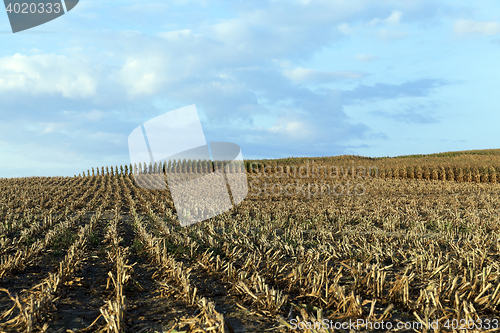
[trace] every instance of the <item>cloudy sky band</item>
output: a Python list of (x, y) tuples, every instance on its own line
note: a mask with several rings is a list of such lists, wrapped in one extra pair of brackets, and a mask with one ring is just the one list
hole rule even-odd
[[(56, 31), (52, 33), (1, 34), (0, 73), (0, 177), (71, 175), (95, 166), (128, 164), (127, 136), (138, 125), (167, 111), (196, 103), (208, 141), (225, 141), (238, 143), (247, 158), (279, 158), (289, 156), (328, 156), (342, 154), (385, 156), (469, 149), (496, 148), (496, 129), (499, 101), (495, 97), (500, 81), (498, 55), (500, 48), (500, 5), (494, 1), (329, 1), (230, 1), (179, 0), (170, 2), (82, 1), (67, 15), (31, 30), (35, 32)], [(10, 30), (6, 13), (0, 16), (0, 31)]]

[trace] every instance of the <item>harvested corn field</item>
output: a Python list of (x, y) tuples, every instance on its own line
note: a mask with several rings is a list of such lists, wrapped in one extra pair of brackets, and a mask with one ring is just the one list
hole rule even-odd
[[(358, 331), (380, 331), (419, 332), (441, 330), (492, 331), (500, 326), (500, 267), (499, 263), (500, 209), (500, 186), (496, 182), (470, 179), (411, 177), (387, 177), (377, 173), (397, 166), (374, 168), (365, 163), (367, 172), (358, 177), (359, 163), (347, 159), (340, 174), (332, 181), (318, 177), (318, 173), (291, 175), (288, 163), (277, 162), (261, 173), (247, 168), (249, 191), (245, 200), (230, 211), (202, 222), (185, 227), (180, 226), (169, 190), (151, 190), (137, 186), (129, 168), (74, 177), (0, 179), (0, 332), (195, 332), (348, 332), (354, 328), (345, 323), (356, 322)], [(177, 172), (195, 172), (192, 167)]]

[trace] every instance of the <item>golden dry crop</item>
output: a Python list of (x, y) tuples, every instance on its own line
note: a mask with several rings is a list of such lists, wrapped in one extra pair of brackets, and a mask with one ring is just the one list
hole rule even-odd
[[(229, 168), (228, 178), (247, 170), (249, 192), (245, 200), (229, 211), (203, 222), (184, 227), (180, 226), (169, 189), (155, 189), (159, 174), (165, 180), (164, 172), (173, 173), (171, 179), (198, 181), (200, 173), (224, 168), (228, 164), (193, 161), (178, 164), (130, 166), (92, 169), (80, 176), (70, 177), (0, 179), (0, 332), (295, 332), (350, 332), (340, 324), (363, 319), (359, 331), (374, 331), (373, 325), (392, 323), (391, 331), (435, 331), (434, 323), (438, 322), (440, 331), (488, 331), (500, 326), (500, 267), (498, 260), (500, 253), (500, 186), (497, 182), (498, 160), (494, 152), (477, 153), (385, 159), (353, 157), (251, 161)], [(137, 186), (134, 172), (143, 174), (144, 187)], [(412, 328), (395, 329), (398, 323), (412, 323)]]

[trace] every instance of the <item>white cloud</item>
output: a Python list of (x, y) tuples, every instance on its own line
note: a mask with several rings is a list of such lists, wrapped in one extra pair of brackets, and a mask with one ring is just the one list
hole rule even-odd
[(37, 95), (44, 94), (54, 94), (59, 93), (64, 97), (73, 99), (93, 97), (96, 93), (97, 85), (97, 80), (90, 66), (80, 60), (72, 59), (62, 55), (49, 54), (28, 56), (17, 53), (13, 56), (9, 56), (0, 58), (0, 92), (20, 92)]
[(42, 132), (42, 134), (47, 134), (53, 132), (57, 129), (59, 124), (53, 123), (48, 123), (50, 124), (46, 124)]
[(355, 29), (350, 26), (350, 25), (346, 23), (342, 23), (337, 26), (337, 30), (344, 34), (345, 35), (350, 36), (348, 35), (353, 35), (355, 31)]
[(458, 20), (454, 25), (454, 32), (458, 34), (472, 34), (491, 35), (500, 34), (500, 23), (493, 21), (477, 21), (468, 19), (470, 20)]
[(117, 77), (118, 83), (125, 87), (129, 97), (136, 97), (146, 95), (152, 95), (159, 91), (163, 82), (165, 81), (163, 74), (165, 71), (165, 60), (160, 57), (152, 56), (139, 59), (127, 59), (125, 63), (118, 73)]
[(386, 23), (393, 24), (399, 24), (402, 14), (402, 12), (398, 11), (393, 11), (390, 16), (386, 19), (385, 20)]
[(238, 18), (239, 19), (230, 19), (223, 22), (212, 25), (211, 29), (217, 39), (225, 42), (234, 43), (242, 42), (250, 37), (251, 37), (251, 30), (249, 22)]
[[(347, 23), (343, 23), (337, 26), (337, 30), (345, 35), (350, 36), (354, 35), (355, 32), (360, 31), (368, 31), (368, 34), (380, 40), (385, 41), (391, 41), (403, 38), (407, 36), (408, 34), (397, 29), (401, 21), (402, 11), (397, 10), (393, 10), (389, 16), (384, 19), (379, 18), (375, 18), (364, 24), (360, 24), (356, 26), (350, 25)], [(375, 30), (377, 28), (380, 30)]]
[(391, 12), (391, 13), (386, 19), (382, 19), (376, 18), (370, 21), (367, 25), (370, 26), (374, 26), (380, 24), (387, 24), (396, 25), (400, 23), (402, 12), (397, 10), (395, 10)]
[[(393, 10), (389, 16), (383, 19), (379, 18), (372, 19), (367, 23), (363, 25), (364, 29), (368, 29), (368, 34), (374, 37), (379, 40), (386, 42), (390, 42), (396, 40), (404, 38), (409, 34), (401, 30), (400, 25), (403, 12), (399, 10)], [(360, 60), (363, 58), (356, 58), (356, 60), (363, 61), (368, 61), (373, 60), (373, 58), (369, 60)], [(377, 28), (380, 30), (375, 30)]]
[(284, 70), (283, 74), (288, 78), (293, 81), (300, 82), (328, 82), (343, 79), (359, 79), (366, 75), (363, 73), (352, 71), (336, 71), (324, 72), (312, 69), (298, 67), (292, 70)]
[(311, 139), (313, 132), (310, 126), (304, 122), (296, 120), (286, 121), (287, 120), (280, 119), (275, 126), (268, 129), (270, 133), (278, 134), (284, 137), (288, 141), (295, 141), (306, 140)]

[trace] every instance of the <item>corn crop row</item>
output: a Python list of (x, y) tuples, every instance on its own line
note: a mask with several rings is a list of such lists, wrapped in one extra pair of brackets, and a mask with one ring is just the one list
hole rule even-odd
[[(84, 250), (88, 237), (92, 231), (95, 224), (100, 219), (100, 212), (93, 216), (89, 223), (81, 228), (78, 233), (77, 238), (68, 250), (66, 256), (59, 264), (59, 269), (57, 273), (52, 273), (40, 283), (30, 289), (27, 296), (21, 298), (17, 295), (13, 295), (5, 288), (0, 290), (6, 292), (14, 304), (10, 309), (0, 316), (1, 319), (7, 319), (6, 321), (0, 323), (0, 328), (4, 329), (20, 331), (31, 333), (35, 330), (47, 330), (49, 324), (40, 325), (42, 319), (41, 312), (49, 306), (57, 296), (62, 281), (73, 273), (78, 267), (80, 262), (83, 258)], [(17, 309), (20, 313), (11, 319), (7, 318)]]
[(16, 237), (10, 238), (0, 238), (0, 255), (4, 254), (4, 253), (14, 249), (27, 240), (36, 233), (40, 232), (44, 230), (53, 226), (54, 220), (51, 215), (47, 216), (41, 221), (36, 220), (32, 221), (30, 227), (21, 230), (20, 235), (17, 239)]
[(38, 256), (46, 247), (52, 243), (54, 239), (65, 231), (73, 226), (80, 221), (84, 213), (80, 211), (73, 217), (57, 224), (54, 228), (48, 231), (43, 239), (39, 239), (28, 248), (26, 249), (19, 249), (14, 254), (4, 255), (0, 258), (0, 278), (4, 277), (8, 273), (13, 270), (22, 269)]
[(122, 240), (119, 236), (118, 227), (119, 221), (118, 210), (115, 210), (115, 217), (108, 227), (105, 236), (106, 241), (110, 246), (110, 250), (108, 250), (108, 256), (110, 260), (116, 268), (116, 273), (108, 272), (108, 280), (106, 288), (107, 290), (110, 286), (111, 281), (115, 289), (115, 295), (114, 299), (107, 300), (105, 305), (100, 308), (101, 316), (106, 320), (106, 325), (98, 331), (104, 331), (109, 332), (120, 333), (126, 330), (125, 317), (127, 303), (123, 291), (124, 286), (129, 282), (132, 266), (127, 264), (128, 248), (123, 248), (120, 244)]
[(182, 262), (179, 262), (169, 255), (167, 250), (164, 246), (162, 247), (158, 239), (152, 236), (146, 229), (141, 218), (133, 210), (135, 229), (138, 237), (144, 245), (149, 254), (156, 264), (161, 267), (156, 276), (162, 276), (165, 278), (162, 282), (163, 288), (168, 291), (171, 290), (181, 294), (186, 304), (192, 306), (197, 306), (201, 313), (195, 318), (189, 322), (190, 328), (190, 332), (205, 331), (225, 333), (225, 322), (222, 314), (217, 312), (213, 303), (197, 295), (197, 288), (192, 285), (189, 278), (191, 269), (184, 266)]

